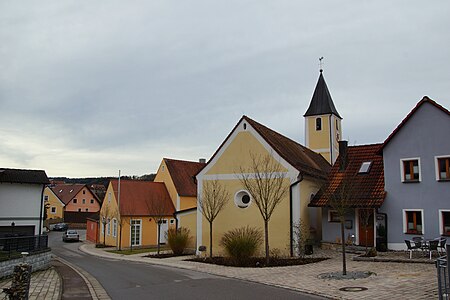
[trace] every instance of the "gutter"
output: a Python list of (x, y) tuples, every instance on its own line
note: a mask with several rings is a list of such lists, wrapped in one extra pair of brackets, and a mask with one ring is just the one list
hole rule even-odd
[(300, 183), (304, 178), (302, 173), (300, 172), (297, 178), (299, 178), (299, 179), (290, 185), (289, 189), (290, 207), (290, 255), (292, 258), (293, 254), (293, 213), (292, 202), (293, 204), (292, 193), (292, 188), (296, 185)]
[(38, 246), (40, 247), (41, 240), (42, 226), (43, 212), (44, 200), (44, 196), (45, 184), (43, 184), (42, 187), (40, 202), (40, 208), (39, 225), (39, 232), (38, 236), (39, 236)]

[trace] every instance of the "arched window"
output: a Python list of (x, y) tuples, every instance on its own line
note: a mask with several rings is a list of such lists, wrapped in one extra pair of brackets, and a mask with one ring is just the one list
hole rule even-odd
[(322, 124), (320, 116), (319, 118), (316, 118), (316, 131), (320, 131), (322, 128)]

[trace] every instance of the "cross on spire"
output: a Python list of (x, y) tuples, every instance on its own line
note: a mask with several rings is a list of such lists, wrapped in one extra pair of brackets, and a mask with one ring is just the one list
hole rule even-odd
[(323, 56), (319, 58), (319, 69), (322, 74), (323, 71), (323, 64), (322, 60), (325, 58)]

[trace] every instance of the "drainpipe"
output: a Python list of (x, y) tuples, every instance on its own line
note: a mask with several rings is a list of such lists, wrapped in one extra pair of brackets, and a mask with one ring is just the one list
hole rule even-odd
[(40, 250), (41, 242), (42, 224), (43, 215), (44, 197), (45, 184), (43, 184), (41, 193), (40, 208), (39, 226), (38, 241), (38, 246)]
[(303, 175), (304, 174), (300, 173), (299, 174), (296, 181), (290, 185), (289, 189), (290, 205), (290, 254), (291, 258), (293, 255), (293, 209), (292, 204), (293, 206), (292, 191), (293, 187), (299, 183), (303, 180)]

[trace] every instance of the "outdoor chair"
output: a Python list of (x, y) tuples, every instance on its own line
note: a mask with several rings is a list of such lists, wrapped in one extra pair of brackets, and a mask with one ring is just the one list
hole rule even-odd
[(436, 251), (436, 252), (438, 251), (439, 241), (440, 240), (433, 240), (428, 242), (427, 250), (429, 251), (429, 257), (431, 260), (432, 256), (432, 251)]
[(412, 245), (410, 240), (405, 240), (405, 242), (407, 246), (407, 250), (409, 251), (410, 255), (410, 260), (412, 257), (412, 252), (417, 250), (421, 249), (421, 244), (418, 246), (415, 242), (414, 245)]
[(445, 255), (446, 251), (446, 238), (439, 238), (438, 251), (440, 254), (441, 252), (442, 251)]

